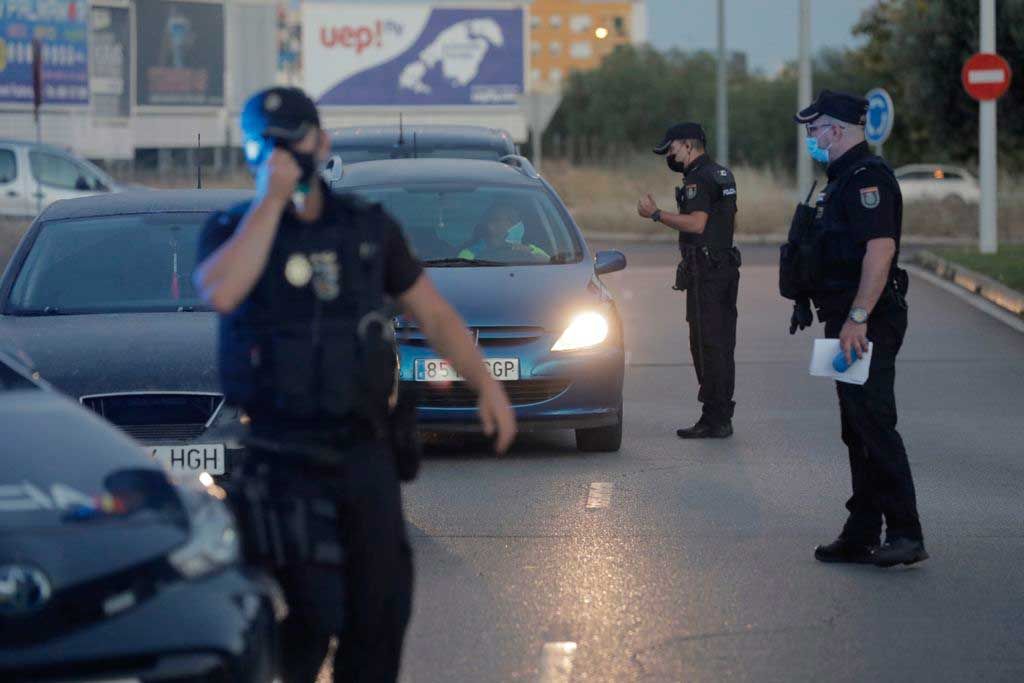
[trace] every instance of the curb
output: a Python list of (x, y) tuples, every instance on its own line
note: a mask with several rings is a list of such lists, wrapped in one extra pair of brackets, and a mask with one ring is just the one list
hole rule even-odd
[(951, 261), (944, 259), (929, 251), (922, 251), (916, 255), (915, 262), (922, 268), (938, 277), (951, 283), (968, 292), (984, 299), (1024, 321), (1024, 294), (1002, 284), (991, 278)]

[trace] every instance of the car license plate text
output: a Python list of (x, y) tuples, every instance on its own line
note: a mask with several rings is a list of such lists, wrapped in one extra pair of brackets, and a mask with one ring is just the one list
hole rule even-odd
[[(431, 359), (415, 359), (414, 364), (414, 372), (415, 380), (419, 382), (435, 382), (464, 381), (464, 379), (448, 361)], [(519, 380), (520, 374), (519, 359), (484, 359), (484, 363), (491, 376), (498, 381), (510, 381)]]
[(225, 474), (225, 450), (223, 444), (189, 444), (178, 446), (153, 446), (147, 448), (151, 456), (165, 463), (174, 471), (180, 471), (200, 473), (204, 471), (212, 475)]

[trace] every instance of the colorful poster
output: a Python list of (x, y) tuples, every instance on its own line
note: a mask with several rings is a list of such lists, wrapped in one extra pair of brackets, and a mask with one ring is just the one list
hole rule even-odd
[(224, 9), (222, 4), (207, 2), (184, 2), (161, 0), (137, 0), (136, 11), (138, 53), (137, 84), (137, 97), (139, 106), (222, 106), (224, 99)]
[(88, 3), (78, 0), (0, 0), (0, 103), (33, 104), (32, 39), (40, 39), (41, 45), (43, 90), (42, 99), (43, 105), (89, 105), (88, 36)]
[(303, 72), (306, 89), (324, 106), (515, 105), (524, 85), (523, 9), (458, 8), (423, 5), (362, 5), (306, 2), (303, 7)]

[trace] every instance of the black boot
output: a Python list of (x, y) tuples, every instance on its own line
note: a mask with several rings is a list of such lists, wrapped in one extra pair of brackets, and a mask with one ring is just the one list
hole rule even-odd
[(815, 560), (826, 563), (838, 563), (871, 564), (875, 562), (873, 554), (877, 546), (858, 544), (841, 537), (827, 545), (819, 545), (814, 552)]
[(925, 548), (923, 541), (903, 538), (889, 540), (874, 553), (874, 563), (880, 567), (892, 567), (900, 564), (911, 565), (928, 559), (929, 555)]
[(727, 421), (719, 424), (712, 424), (701, 419), (693, 427), (677, 430), (677, 437), (684, 439), (721, 439), (729, 437), (733, 434), (733, 430), (731, 421)]

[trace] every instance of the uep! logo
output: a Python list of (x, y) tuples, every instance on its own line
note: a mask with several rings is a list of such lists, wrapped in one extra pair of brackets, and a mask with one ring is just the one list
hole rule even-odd
[(372, 25), (354, 26), (322, 26), (320, 30), (320, 41), (326, 48), (333, 48), (338, 46), (348, 49), (354, 49), (357, 55), (372, 46), (380, 48), (386, 35), (400, 36), (402, 32), (402, 25), (393, 21), (383, 21), (377, 20)]

